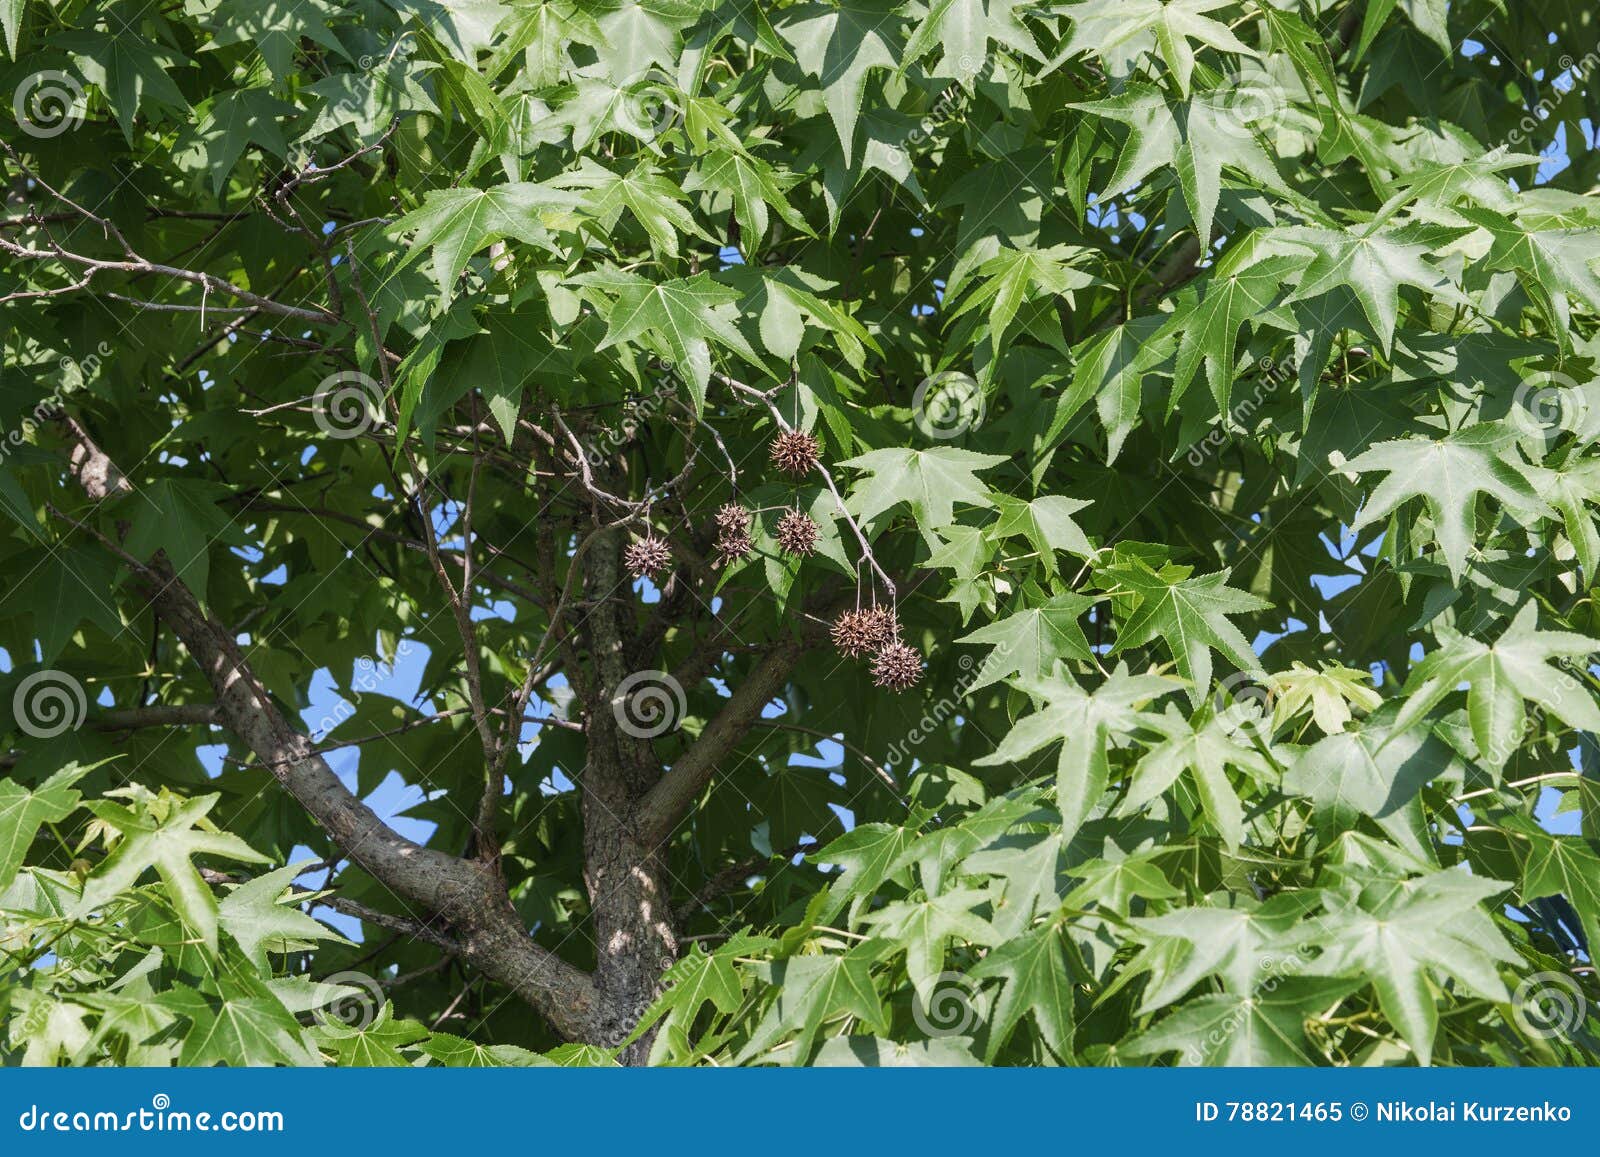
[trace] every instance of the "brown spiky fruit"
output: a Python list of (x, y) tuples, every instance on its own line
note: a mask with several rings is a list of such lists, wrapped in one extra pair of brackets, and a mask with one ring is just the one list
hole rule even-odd
[(782, 471), (792, 476), (799, 477), (808, 473), (818, 464), (820, 447), (816, 437), (804, 431), (792, 430), (778, 435), (771, 444), (770, 457), (773, 464)]
[(719, 536), (714, 545), (717, 553), (717, 565), (726, 566), (750, 553), (753, 548), (753, 543), (748, 530), (727, 531)]
[(748, 532), (752, 512), (737, 503), (727, 503), (720, 506), (714, 516), (714, 521), (720, 536), (725, 536), (733, 532)]
[(922, 657), (916, 649), (902, 642), (892, 641), (879, 650), (873, 661), (872, 674), (874, 684), (901, 693), (918, 683), (922, 676)]
[(832, 641), (839, 652), (849, 658), (857, 658), (878, 648), (881, 642), (873, 625), (870, 621), (871, 611), (852, 610), (840, 614), (833, 624), (831, 630)]
[(875, 651), (884, 647), (898, 639), (900, 628), (897, 618), (893, 611), (887, 607), (876, 605), (864, 613), (864, 628), (868, 641), (868, 649)]
[(786, 554), (806, 556), (814, 553), (820, 532), (817, 523), (797, 508), (784, 515), (778, 524), (776, 538), (781, 551)]
[(753, 547), (750, 531), (751, 512), (736, 503), (728, 503), (719, 508), (714, 517), (717, 533), (714, 548), (717, 554), (717, 565), (726, 566), (750, 553)]
[(635, 578), (646, 578), (653, 579), (671, 564), (671, 551), (666, 541), (652, 532), (630, 544), (624, 552), (624, 563)]

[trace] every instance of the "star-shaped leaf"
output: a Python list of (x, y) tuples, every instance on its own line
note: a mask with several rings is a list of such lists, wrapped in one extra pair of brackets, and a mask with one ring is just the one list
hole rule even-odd
[(1506, 891), (1508, 884), (1446, 869), (1415, 880), (1376, 882), (1358, 892), (1330, 896), (1326, 915), (1305, 936), (1322, 951), (1304, 966), (1308, 975), (1353, 977), (1371, 982), (1383, 1011), (1424, 1065), (1430, 1061), (1438, 1019), (1436, 984), (1448, 979), (1483, 999), (1502, 1002), (1510, 999), (1497, 967), (1518, 959), (1482, 908), (1483, 902)]
[(1312, 298), (1342, 287), (1355, 296), (1385, 353), (1392, 347), (1397, 320), (1399, 287), (1407, 284), (1456, 305), (1467, 301), (1446, 272), (1425, 260), (1462, 232), (1428, 225), (1406, 225), (1389, 229), (1377, 221), (1359, 229), (1294, 228), (1284, 230), (1280, 237), (1314, 254), (1293, 297), (1296, 301)]
[(1101, 118), (1116, 121), (1128, 127), (1127, 141), (1101, 199), (1116, 198), (1146, 180), (1153, 173), (1173, 166), (1204, 250), (1210, 246), (1214, 216), (1221, 189), (1221, 171), (1226, 167), (1288, 198), (1294, 196), (1249, 125), (1241, 121), (1228, 93), (1222, 90), (1198, 90), (1189, 99), (1171, 103), (1157, 88), (1137, 83), (1109, 99), (1070, 106)]
[(158, 822), (135, 811), (102, 799), (86, 805), (99, 819), (122, 836), (112, 852), (86, 881), (77, 911), (87, 915), (135, 884), (146, 870), (153, 868), (166, 886), (167, 896), (185, 922), (214, 953), (218, 944), (218, 902), (191, 859), (197, 855), (213, 855), (237, 861), (260, 863), (267, 860), (237, 836), (199, 826), (222, 796), (214, 794), (177, 803), (165, 819)]
[(1259, 670), (1260, 663), (1244, 636), (1227, 616), (1269, 609), (1271, 604), (1257, 596), (1226, 586), (1231, 570), (1173, 581), (1141, 564), (1122, 564), (1103, 568), (1097, 576), (1115, 582), (1139, 596), (1139, 605), (1122, 625), (1110, 655), (1162, 638), (1171, 653), (1180, 676), (1189, 681), (1189, 697), (1196, 707), (1210, 693), (1213, 649), (1242, 671)]
[(1536, 603), (1529, 599), (1495, 642), (1489, 643), (1444, 626), (1437, 628), (1442, 647), (1428, 654), (1413, 668), (1402, 693), (1408, 697), (1396, 725), (1410, 727), (1460, 686), (1467, 685), (1467, 714), (1480, 759), (1498, 773), (1525, 738), (1525, 698), (1578, 731), (1600, 733), (1600, 711), (1592, 691), (1549, 661), (1565, 658), (1586, 659), (1600, 649), (1600, 640), (1569, 632), (1539, 630)]
[(233, 889), (218, 905), (220, 923), (265, 976), (268, 972), (268, 951), (281, 954), (312, 947), (324, 939), (348, 944), (344, 938), (316, 920), (300, 911), (289, 889), (293, 880), (310, 866), (309, 862), (289, 865), (258, 877)]
[(392, 235), (413, 232), (412, 250), (418, 254), (431, 250), (433, 276), (443, 296), (449, 299), (455, 282), (471, 257), (498, 240), (513, 239), (552, 250), (554, 245), (541, 214), (548, 211), (565, 212), (580, 203), (579, 195), (528, 182), (514, 182), (487, 189), (465, 188), (430, 191), (421, 206), (388, 227)]
[(1244, 816), (1239, 794), (1227, 776), (1229, 767), (1245, 774), (1259, 784), (1271, 783), (1276, 777), (1273, 766), (1255, 747), (1240, 741), (1238, 723), (1227, 713), (1213, 715), (1197, 725), (1168, 702), (1164, 715), (1150, 725), (1165, 737), (1147, 750), (1135, 766), (1121, 812), (1132, 815), (1163, 793), (1186, 772), (1202, 806), (1229, 848), (1237, 848), (1244, 838)]
[(1039, 607), (1027, 607), (956, 640), (965, 644), (988, 644), (993, 648), (978, 666), (977, 677), (967, 686), (967, 694), (973, 694), (987, 686), (1018, 676), (1031, 679), (1047, 677), (1060, 659), (1092, 660), (1092, 655), (1078, 619), (1097, 599), (1093, 597), (1068, 593), (1056, 596)]
[(847, 504), (851, 513), (866, 523), (901, 503), (908, 505), (925, 540), (933, 547), (939, 543), (934, 533), (953, 524), (955, 506), (958, 502), (981, 506), (991, 505), (990, 488), (976, 477), (978, 471), (990, 469), (1008, 460), (1003, 456), (977, 453), (952, 447), (936, 447), (925, 450), (891, 448), (876, 450), (841, 463), (845, 467), (861, 470), (867, 475), (853, 486)]
[(764, 363), (735, 326), (738, 292), (714, 281), (704, 272), (691, 278), (655, 283), (638, 276), (605, 279), (604, 288), (616, 290), (616, 297), (608, 312), (608, 328), (602, 349), (649, 334), (662, 344), (664, 351), (686, 376), (697, 416), (703, 409), (712, 366), (710, 340), (735, 351), (751, 364), (764, 369)]
[(791, 46), (800, 69), (821, 83), (825, 103), (838, 135), (847, 165), (851, 161), (855, 131), (869, 72), (874, 69), (893, 69), (898, 65), (890, 42), (897, 41), (900, 21), (892, 13), (891, 0), (860, 0), (844, 7), (812, 2), (785, 11), (776, 31)]
[(1062, 57), (1089, 52), (1106, 60), (1118, 76), (1125, 76), (1134, 60), (1158, 52), (1178, 83), (1181, 93), (1189, 94), (1196, 53), (1191, 41), (1231, 54), (1254, 57), (1256, 53), (1236, 37), (1227, 24), (1208, 13), (1233, 6), (1235, 0), (1082, 0), (1060, 10), (1073, 21), (1070, 37), (1060, 52)]
[(1543, 512), (1544, 505), (1510, 456), (1514, 454), (1514, 435), (1500, 424), (1486, 423), (1463, 428), (1439, 439), (1409, 438), (1379, 443), (1343, 465), (1344, 470), (1356, 474), (1383, 471), (1389, 474), (1367, 499), (1351, 527), (1355, 532), (1382, 519), (1413, 497), (1423, 499), (1432, 517), (1435, 538), (1453, 579), (1459, 582), (1465, 571), (1467, 557), (1475, 540), (1476, 497), (1482, 493), (1524, 512)]
[(1308, 1066), (1326, 1062), (1306, 1038), (1305, 1025), (1357, 987), (1354, 981), (1297, 979), (1279, 982), (1256, 993), (1223, 993), (1198, 997), (1120, 1047), (1131, 1056), (1152, 1056), (1177, 1052), (1180, 1064), (1235, 1067)]
[(30, 790), (8, 778), (0, 779), (0, 893), (10, 886), (41, 826), (60, 822), (78, 807), (81, 796), (72, 786), (92, 769), (73, 763), (58, 771), (36, 789)]
[(1012, 1034), (1024, 1015), (1031, 1014), (1045, 1042), (1059, 1053), (1066, 1054), (1071, 1048), (1077, 1021), (1074, 1005), (1074, 981), (1059, 925), (1046, 922), (1026, 934), (1012, 938), (990, 952), (970, 972), (974, 978), (998, 977), (1005, 981), (991, 1013), (988, 1051), (990, 1061)]
[(1129, 736), (1152, 717), (1143, 705), (1176, 689), (1175, 682), (1156, 675), (1131, 675), (1121, 666), (1092, 693), (1083, 689), (1059, 663), (1054, 673), (1043, 678), (1018, 678), (1014, 684), (1043, 706), (1021, 720), (1007, 733), (994, 753), (974, 761), (981, 766), (1017, 762), (1054, 743), (1062, 742), (1056, 777), (1057, 802), (1062, 814), (1063, 837), (1070, 839), (1104, 796), (1110, 778), (1109, 751), (1114, 739)]

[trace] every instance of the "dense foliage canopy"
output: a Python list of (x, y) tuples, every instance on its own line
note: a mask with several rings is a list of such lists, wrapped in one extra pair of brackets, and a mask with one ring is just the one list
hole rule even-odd
[(12, 118), (0, 132), (4, 376), (0, 380), (0, 1001), (5, 1059), (33, 1063), (1579, 1064), (1600, 1058), (1593, 949), (1600, 936), (1600, 609), (1600, 312), (1596, 9), (1581, 0), (642, 0), (0, 0)]

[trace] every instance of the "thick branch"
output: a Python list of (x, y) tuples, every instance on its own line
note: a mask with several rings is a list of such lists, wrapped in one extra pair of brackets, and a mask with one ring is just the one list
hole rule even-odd
[(721, 712), (707, 725), (697, 740), (678, 758), (640, 802), (636, 822), (641, 838), (651, 843), (664, 842), (741, 739), (758, 720), (762, 708), (784, 688), (804, 649), (804, 643), (790, 638), (768, 653), (734, 692)]
[[(252, 750), (291, 795), (325, 828), (343, 853), (401, 898), (447, 920), (457, 932), (463, 956), (541, 1011), (562, 1034), (574, 1039), (588, 1038), (593, 1016), (594, 990), (588, 976), (532, 941), (512, 908), (502, 885), (490, 869), (414, 843), (395, 832), (341, 782), (308, 738), (291, 726), (253, 673), (230, 632), (207, 614), (161, 554), (149, 564), (136, 564), (137, 585), (184, 644), (211, 684), (218, 720)], [(132, 490), (124, 475), (77, 422), (66, 420), (76, 442), (71, 469), (89, 497), (97, 500)]]

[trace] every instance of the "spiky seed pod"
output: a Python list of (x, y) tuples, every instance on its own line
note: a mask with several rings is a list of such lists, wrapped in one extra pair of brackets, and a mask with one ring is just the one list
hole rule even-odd
[(646, 536), (631, 543), (624, 552), (624, 563), (635, 578), (654, 578), (671, 564), (671, 553), (668, 543), (650, 531)]
[(877, 636), (877, 630), (870, 621), (871, 611), (852, 610), (844, 612), (838, 616), (831, 628), (831, 638), (837, 650), (846, 657), (857, 658), (878, 648), (882, 642)]
[(879, 650), (898, 639), (900, 628), (897, 618), (892, 610), (880, 605), (875, 605), (863, 613), (863, 624), (869, 650)]
[(918, 683), (922, 676), (922, 657), (916, 649), (902, 642), (892, 641), (879, 650), (873, 661), (872, 674), (874, 684), (901, 693)]
[(778, 435), (771, 444), (770, 457), (773, 464), (782, 471), (792, 476), (799, 477), (808, 473), (818, 464), (820, 447), (816, 437), (804, 431), (792, 430)]
[(714, 544), (718, 556), (717, 565), (726, 566), (750, 553), (753, 548), (753, 542), (747, 529), (724, 530)]
[(714, 521), (720, 537), (726, 537), (735, 532), (748, 533), (751, 516), (751, 512), (737, 503), (726, 503), (717, 510)]
[(786, 514), (780, 521), (777, 528), (777, 541), (782, 553), (805, 556), (814, 553), (820, 532), (816, 522), (796, 508)]

